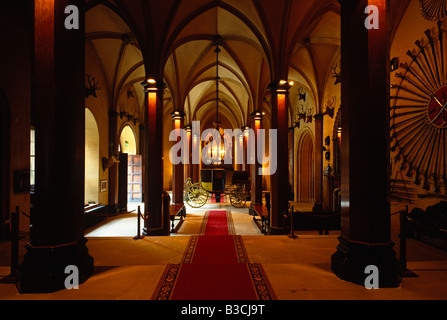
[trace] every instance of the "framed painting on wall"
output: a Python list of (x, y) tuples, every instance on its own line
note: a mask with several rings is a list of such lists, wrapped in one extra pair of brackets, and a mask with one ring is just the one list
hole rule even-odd
[(100, 192), (107, 192), (107, 180), (101, 180), (100, 183)]

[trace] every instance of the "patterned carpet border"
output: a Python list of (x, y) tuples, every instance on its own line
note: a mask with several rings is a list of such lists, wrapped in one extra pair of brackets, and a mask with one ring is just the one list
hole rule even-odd
[(152, 300), (169, 300), (175, 287), (181, 268), (182, 264), (169, 264), (165, 269), (164, 273), (158, 286), (154, 293)]
[(234, 224), (232, 217), (231, 211), (226, 210), (227, 218), (227, 222), (229, 235), (234, 235), (236, 234)]
[(185, 251), (184, 255), (182, 259), (182, 264), (188, 264), (192, 262), (192, 257), (193, 259), (194, 253), (197, 245), (198, 237), (200, 236), (191, 236)]
[(209, 216), (209, 211), (205, 211), (204, 217), (202, 223), (201, 229), (199, 234), (202, 235), (204, 235), (206, 230), (207, 223)]
[(259, 300), (277, 300), (273, 290), (269, 281), (261, 264), (257, 263), (247, 263), (248, 268), (250, 272), (251, 278)]
[(245, 247), (243, 243), (242, 238), (240, 235), (237, 235), (233, 237), (238, 258), (238, 262), (241, 263), (247, 263), (248, 261), (248, 257), (246, 252)]

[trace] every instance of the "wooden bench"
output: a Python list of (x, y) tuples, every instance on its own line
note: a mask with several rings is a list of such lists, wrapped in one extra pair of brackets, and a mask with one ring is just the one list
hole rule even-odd
[[(320, 235), (328, 235), (330, 230), (340, 230), (341, 226), (341, 217), (339, 212), (327, 211), (298, 211), (294, 210), (293, 215), (293, 222), (295, 231), (318, 231)], [(286, 228), (290, 228), (290, 218), (285, 221)]]
[(85, 205), (84, 208), (84, 212), (85, 214), (92, 213), (96, 211), (102, 210), (106, 208), (106, 206), (99, 203), (97, 204), (93, 204)]
[(268, 234), (269, 230), (270, 218), (270, 211), (267, 207), (266, 205), (256, 204), (250, 205), (248, 214), (253, 215), (253, 220), (263, 234)]
[[(171, 229), (170, 233), (177, 233), (184, 221), (184, 218), (186, 218), (186, 208), (184, 204), (171, 204), (170, 207), (170, 211)], [(174, 222), (178, 220), (179, 221), (176, 226)]]
[(93, 204), (85, 205), (84, 208), (84, 229), (87, 229), (105, 220), (107, 216), (107, 206), (99, 203), (100, 204)]

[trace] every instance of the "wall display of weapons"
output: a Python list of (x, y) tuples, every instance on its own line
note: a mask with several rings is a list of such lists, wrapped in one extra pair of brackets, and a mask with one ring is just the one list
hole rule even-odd
[(430, 30), (425, 31), (426, 40), (416, 41), (416, 49), (406, 51), (410, 61), (405, 63), (401, 63), (399, 70), (394, 74), (400, 83), (391, 85), (391, 117), (390, 121), (391, 129), (391, 151), (394, 158), (394, 163), (417, 185), (436, 194), (441, 193), (442, 186), (447, 194), (447, 160), (446, 156), (447, 102), (446, 46), (445, 32), (442, 21), (438, 21), (436, 31)]

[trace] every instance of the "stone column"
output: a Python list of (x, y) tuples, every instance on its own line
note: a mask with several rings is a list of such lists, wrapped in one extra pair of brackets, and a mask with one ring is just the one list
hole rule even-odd
[[(389, 78), (390, 74), (389, 61), (389, 30), (387, 22), (389, 9), (389, 0), (368, 1), (364, 0), (354, 0), (352, 1), (341, 1), (342, 83), (342, 126), (343, 130), (341, 146), (341, 184), (342, 228), (336, 253), (332, 257), (332, 271), (344, 280), (363, 285), (366, 277), (365, 268), (371, 264), (379, 269), (379, 287), (397, 287), (400, 282), (398, 265), (390, 235), (390, 180), (389, 123)], [(379, 17), (379, 29), (368, 30), (365, 26), (367, 16), (364, 12), (367, 5), (377, 5)]]
[(169, 216), (166, 217), (163, 213), (162, 205), (163, 187), (163, 164), (162, 155), (163, 113), (163, 97), (165, 85), (161, 80), (149, 79), (142, 83), (145, 94), (145, 136), (139, 138), (144, 138), (143, 168), (144, 172), (143, 188), (144, 192), (145, 214), (148, 218), (145, 222), (142, 235), (149, 236), (169, 235)]
[(244, 152), (243, 159), (243, 169), (250, 177), (250, 166), (248, 163), (249, 152), (248, 151), (248, 145), (249, 133), (250, 127), (248, 126), (244, 126), (243, 131), (244, 136), (243, 141), (243, 148)]
[[(36, 155), (35, 160), (35, 198), (30, 214), (30, 239), (23, 263), (20, 267), (17, 287), (21, 293), (41, 293), (57, 291), (65, 288), (66, 266), (75, 266), (79, 272), (79, 283), (83, 282), (93, 274), (93, 259), (88, 253), (84, 236), (84, 205), (85, 129), (85, 50), (84, 5), (83, 1), (60, 1), (50, 2), (43, 0), (35, 0), (34, 5), (34, 70), (32, 111), (35, 116)], [(80, 30), (67, 30), (64, 26), (64, 9), (71, 3), (79, 8)]]
[[(179, 164), (172, 163), (172, 202), (175, 204), (183, 204), (183, 197), (184, 175), (184, 160), (183, 158)], [(178, 143), (182, 139), (180, 135), (183, 128), (184, 115), (183, 112), (177, 110), (172, 113), (171, 114), (173, 121), (173, 128), (176, 132), (178, 139), (173, 143)], [(177, 153), (177, 157), (181, 156)]]
[(317, 114), (314, 116), (315, 122), (315, 142), (314, 155), (315, 159), (314, 184), (314, 205), (313, 210), (317, 211), (322, 209), (322, 191), (323, 169), (323, 114)]
[(185, 128), (187, 136), (186, 135), (187, 142), (186, 140), (189, 155), (188, 157), (188, 161), (184, 166), (184, 178), (185, 182), (188, 178), (193, 178), (192, 156), (192, 129), (191, 125), (186, 125)]
[(272, 95), (272, 129), (277, 130), (277, 142), (273, 141), (277, 146), (277, 167), (276, 171), (271, 177), (271, 216), (270, 221), (272, 234), (284, 234), (284, 215), (288, 209), (288, 167), (288, 117), (287, 102), (289, 91), (291, 84), (284, 80), (272, 83), (270, 86)]
[(289, 190), (288, 192), (289, 196), (289, 200), (294, 200), (294, 131), (295, 127), (292, 127), (288, 129), (288, 179)]
[[(113, 166), (109, 168), (109, 188), (108, 197), (109, 205), (108, 205), (110, 212), (116, 212), (118, 203), (118, 164), (114, 164)], [(117, 118), (118, 114), (114, 111), (110, 110), (109, 113), (109, 157), (113, 156), (118, 154), (118, 146), (119, 144), (117, 140), (118, 129), (117, 128)]]
[[(262, 204), (262, 173), (260, 173), (262, 166), (259, 162), (257, 157), (259, 147), (258, 143), (259, 135), (260, 135), (258, 130), (262, 129), (262, 113), (258, 111), (250, 114), (251, 121), (252, 137), (250, 134), (249, 139), (253, 139), (249, 144), (253, 143), (253, 146), (249, 152), (253, 152), (250, 158), (252, 159), (250, 164), (251, 180), (251, 204)], [(263, 154), (263, 150), (259, 150), (260, 154)]]
[(191, 150), (192, 156), (192, 179), (193, 183), (196, 183), (200, 181), (200, 177), (201, 157), (201, 139), (200, 135), (201, 135), (200, 129), (197, 125), (197, 128), (194, 128), (194, 124), (193, 127), (191, 135), (192, 140), (191, 144), (192, 148)]

